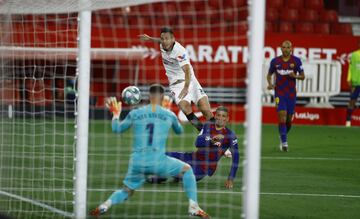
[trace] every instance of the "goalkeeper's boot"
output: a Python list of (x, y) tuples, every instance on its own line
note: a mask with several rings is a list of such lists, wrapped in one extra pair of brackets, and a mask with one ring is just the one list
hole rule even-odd
[(210, 215), (209, 215), (204, 211), (197, 205), (190, 205), (189, 208), (189, 212), (190, 216), (193, 216), (202, 218), (206, 219), (210, 219)]
[(106, 206), (102, 205), (100, 205), (100, 206), (96, 208), (90, 212), (90, 215), (98, 217), (96, 216), (98, 216), (102, 215), (106, 213), (108, 209)]

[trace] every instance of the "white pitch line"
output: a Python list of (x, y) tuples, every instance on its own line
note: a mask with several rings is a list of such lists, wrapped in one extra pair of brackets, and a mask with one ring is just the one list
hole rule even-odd
[[(355, 195), (335, 194), (327, 194), (307, 193), (286, 193), (266, 192), (261, 192), (260, 195), (264, 195), (285, 196), (299, 196), (320, 197), (327, 197), (348, 198), (360, 198), (360, 195)], [(198, 193), (205, 194), (221, 194), (238, 195), (242, 195), (243, 193), (244, 192), (224, 191), (214, 190), (210, 190), (206, 191), (198, 190)], [(146, 192), (159, 192), (178, 193), (182, 193), (185, 191), (181, 190), (160, 189), (140, 189), (135, 191)], [(102, 192), (113, 191), (117, 189), (111, 190), (113, 189), (88, 189), (88, 191), (98, 191)]]
[(70, 217), (72, 218), (74, 216), (73, 213), (66, 212), (56, 208), (50, 206), (39, 202), (38, 201), (27, 198), (10, 193), (0, 190), (0, 195), (3, 195), (16, 199), (33, 204), (34, 205), (41, 207), (55, 213), (57, 213), (66, 217)]

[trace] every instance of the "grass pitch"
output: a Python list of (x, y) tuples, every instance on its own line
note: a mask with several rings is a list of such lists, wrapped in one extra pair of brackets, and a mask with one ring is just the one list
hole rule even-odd
[[(278, 148), (279, 142), (276, 126), (264, 125), (262, 132), (261, 187), (260, 204), (260, 218), (337, 218), (360, 218), (360, 151), (359, 128), (328, 127), (318, 126), (294, 126), (289, 135), (289, 152), (280, 152)], [(42, 203), (68, 213), (73, 211), (73, 164), (72, 160), (75, 153), (73, 142), (73, 124), (61, 125), (61, 121), (43, 121), (17, 121), (3, 120), (3, 124), (0, 128), (1, 137), (0, 152), (0, 191), (19, 196), (11, 197), (0, 193), (0, 212), (8, 214), (15, 218), (67, 218), (38, 205)], [(111, 133), (110, 121), (91, 121), (90, 126), (88, 180), (88, 210), (103, 202), (115, 189), (121, 188), (126, 171), (131, 148), (131, 131), (120, 135)], [(187, 218), (187, 201), (181, 185), (170, 181), (159, 185), (145, 184), (143, 188), (135, 193), (133, 197), (121, 205), (113, 207), (103, 218)], [(240, 218), (242, 210), (242, 166), (239, 167), (233, 190), (226, 190), (223, 185), (231, 164), (231, 159), (222, 158), (214, 177), (208, 177), (198, 183), (199, 203), (213, 218)], [(168, 151), (194, 151), (193, 143), (197, 134), (190, 125), (185, 125), (186, 134), (182, 136), (169, 135)], [(239, 138), (241, 163), (244, 157), (242, 144), (244, 130), (241, 125), (230, 125)], [(19, 200), (21, 196), (29, 200)], [(38, 204), (29, 203), (30, 199)]]

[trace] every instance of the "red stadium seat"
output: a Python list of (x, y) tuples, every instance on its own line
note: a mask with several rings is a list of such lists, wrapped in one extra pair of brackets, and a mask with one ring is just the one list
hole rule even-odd
[(279, 14), (277, 9), (275, 8), (267, 8), (266, 11), (266, 21), (277, 21), (279, 17)]
[(275, 23), (271, 22), (266, 22), (265, 27), (266, 32), (277, 32), (277, 28)]
[(290, 0), (286, 1), (286, 7), (289, 8), (300, 9), (304, 7), (304, 3), (303, 0)]
[(305, 23), (299, 23), (295, 25), (295, 32), (298, 33), (313, 33), (314, 31), (314, 27), (312, 23), (308, 22), (303, 22)]
[(284, 6), (283, 4), (283, 0), (267, 0), (266, 3), (266, 7), (269, 8), (279, 8)]
[(282, 11), (280, 13), (280, 17), (282, 21), (298, 21), (299, 17), (299, 15), (298, 10), (294, 9), (282, 9)]
[(351, 24), (343, 23), (333, 23), (331, 27), (331, 32), (332, 34), (345, 35), (350, 35), (354, 34), (352, 32), (352, 28)]
[(305, 8), (319, 10), (324, 9), (324, 4), (323, 0), (305, 0)]
[(293, 31), (293, 24), (290, 22), (280, 22), (279, 27), (279, 32), (282, 33), (292, 33)]
[(248, 5), (247, 4), (247, 0), (231, 0), (227, 1), (224, 1), (225, 7), (227, 8), (231, 7), (234, 8), (244, 6)]
[(0, 80), (0, 101), (2, 104), (11, 105), (16, 105), (20, 104), (20, 99), (19, 86), (18, 81), (12, 80)]
[(224, 9), (223, 15), (225, 20), (229, 21), (234, 20), (235, 16), (235, 12), (234, 11), (230, 9), (226, 9), (225, 11)]
[(319, 34), (323, 34), (325, 35), (330, 34), (330, 24), (328, 23), (315, 23), (314, 26), (314, 32)]
[(333, 23), (338, 22), (338, 16), (336, 11), (334, 10), (325, 10), (320, 13), (320, 20), (324, 22), (329, 22)]
[(245, 34), (248, 30), (248, 23), (246, 22), (242, 22), (238, 24), (235, 28), (237, 28), (237, 31), (242, 34)]
[(305, 21), (311, 22), (315, 22), (318, 21), (319, 17), (318, 11), (310, 9), (307, 9), (300, 12), (300, 20)]
[(249, 14), (247, 8), (241, 8), (243, 9), (239, 9), (238, 16), (239, 16), (239, 20), (246, 20)]

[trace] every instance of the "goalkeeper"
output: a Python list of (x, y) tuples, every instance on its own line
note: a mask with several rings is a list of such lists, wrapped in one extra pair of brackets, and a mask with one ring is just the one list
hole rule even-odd
[(154, 42), (160, 44), (160, 49), (163, 63), (169, 83), (171, 94), (174, 98), (176, 103), (194, 127), (200, 131), (202, 127), (202, 124), (192, 110), (191, 102), (194, 102), (207, 120), (214, 121), (213, 113), (211, 111), (208, 97), (201, 86), (196, 77), (188, 55), (186, 50), (180, 43), (176, 42), (172, 29), (166, 27), (161, 29), (160, 38), (153, 37), (143, 34), (139, 36), (141, 40)]
[(91, 215), (96, 216), (103, 214), (113, 205), (122, 203), (126, 200), (133, 194), (135, 190), (142, 186), (145, 181), (145, 176), (149, 174), (155, 174), (164, 177), (176, 176), (180, 175), (183, 181), (183, 188), (189, 200), (189, 206), (188, 211), (191, 216), (197, 216), (203, 218), (209, 218), (209, 215), (202, 210), (198, 205), (197, 200), (197, 187), (195, 177), (191, 167), (187, 164), (177, 159), (165, 155), (165, 145), (170, 127), (178, 134), (182, 133), (183, 129), (174, 113), (160, 106), (164, 95), (164, 87), (158, 84), (150, 85), (150, 104), (131, 111), (122, 122), (118, 121), (121, 111), (121, 102), (117, 102), (116, 98), (110, 98), (106, 105), (113, 114), (112, 127), (113, 132), (121, 133), (133, 126), (133, 130), (134, 141), (127, 174), (123, 182), (124, 184), (123, 188), (114, 192), (107, 200), (91, 212)]
[[(232, 156), (232, 165), (227, 179), (225, 182), (225, 187), (229, 189), (233, 188), (233, 181), (236, 175), (239, 163), (239, 156), (237, 140), (236, 134), (226, 127), (229, 120), (229, 113), (227, 107), (220, 106), (216, 108), (215, 117), (215, 124), (211, 123), (205, 123), (200, 133), (195, 142), (195, 146), (197, 147), (197, 151), (193, 152), (167, 152), (166, 155), (176, 158), (185, 162), (192, 166), (197, 181), (200, 180), (206, 176), (212, 176), (217, 168), (217, 165), (220, 159), (224, 154), (227, 149), (230, 149)], [(159, 176), (149, 176), (147, 181), (151, 183), (159, 183), (167, 179)]]

